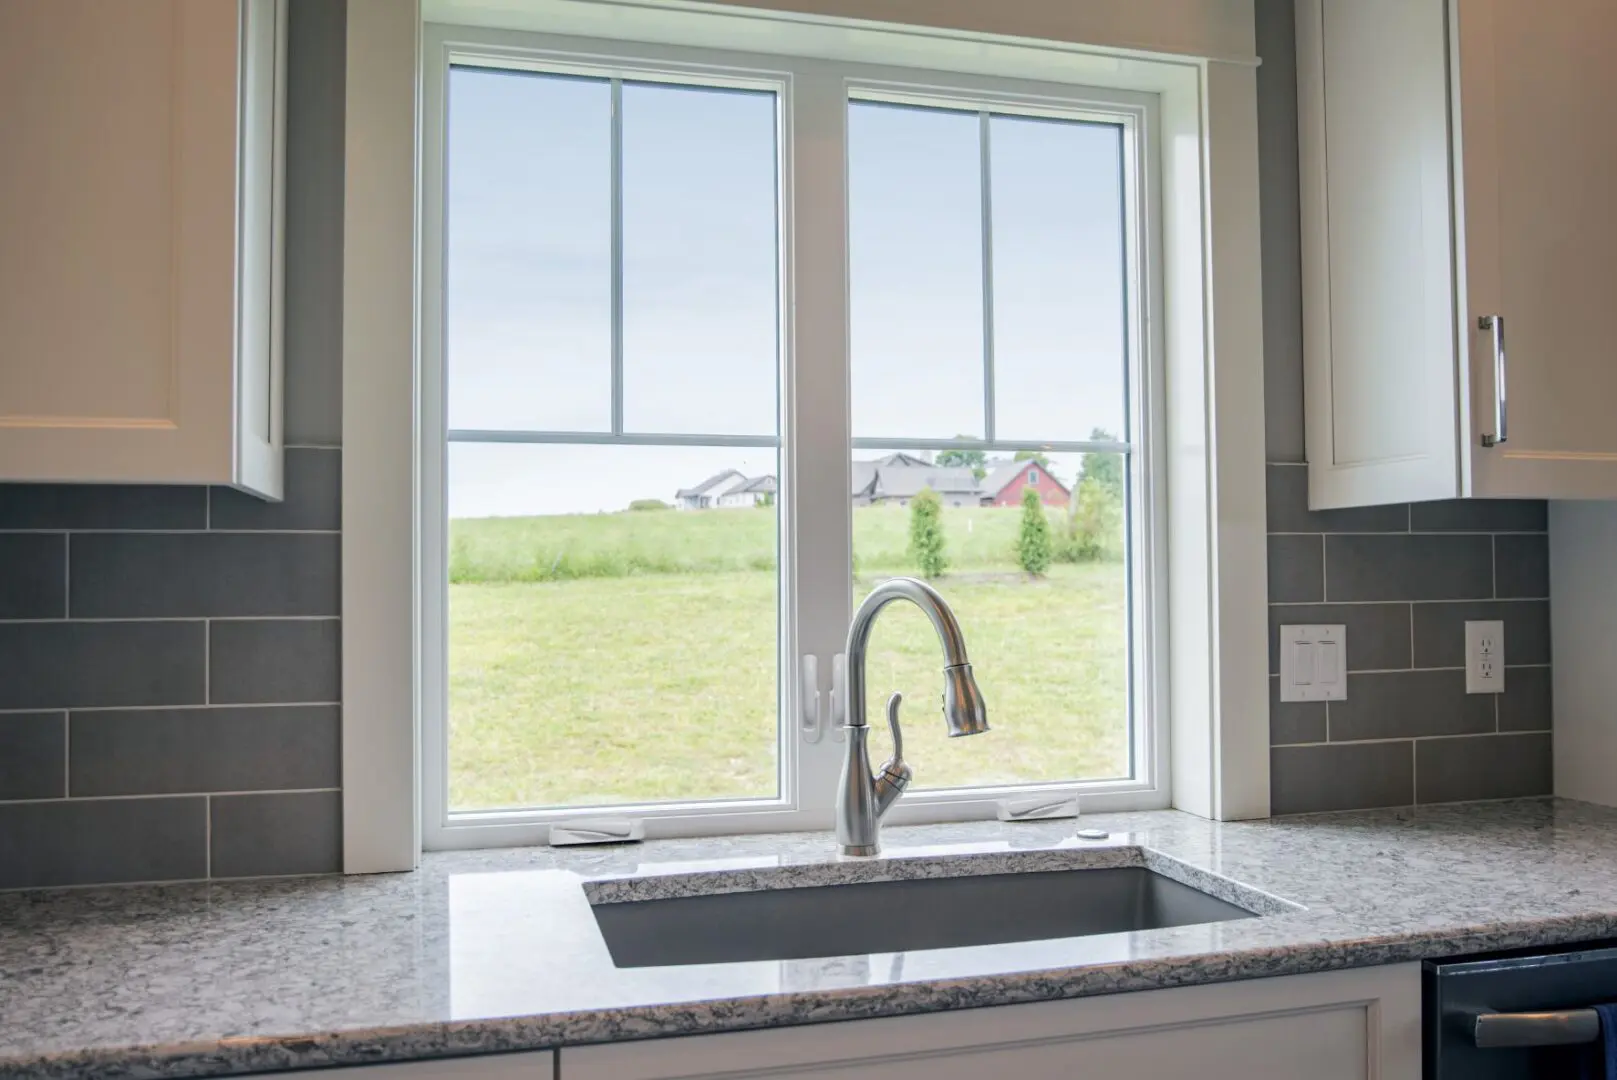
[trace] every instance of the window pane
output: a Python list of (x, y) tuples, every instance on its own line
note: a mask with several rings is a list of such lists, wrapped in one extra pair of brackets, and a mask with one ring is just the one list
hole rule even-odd
[(656, 433), (775, 434), (777, 430), (778, 306), (776, 98), (775, 94), (627, 83), (622, 87), (624, 420), (626, 430)]
[[(873, 586), (891, 576), (929, 576), (911, 541), (916, 515), (915, 493), (929, 487), (939, 495), (944, 569), (930, 579), (959, 617), (978, 682), (988, 707), (991, 730), (982, 736), (948, 739), (938, 711), (942, 656), (931, 622), (913, 605), (898, 603), (884, 610), (872, 634), (867, 671), (867, 712), (874, 758), (884, 759), (891, 749), (883, 718), (887, 695), (901, 689), (906, 699), (905, 749), (920, 789), (1117, 778), (1130, 775), (1129, 633), (1124, 461), (1120, 455), (1049, 455), (1044, 461), (985, 460), (969, 452), (939, 453), (855, 452), (853, 527), (856, 605)], [(1025, 516), (1023, 490), (1033, 490), (1041, 497), (1049, 565), (1030, 575), (1018, 544)]]
[(853, 433), (859, 437), (983, 437), (982, 219), (979, 120), (976, 113), (853, 102), (848, 112), (849, 244)]
[(1125, 266), (1121, 177), (1122, 128), (1116, 125), (995, 116), (990, 121), (990, 148), (996, 436), (1003, 439), (1075, 441), (1100, 436), (1119, 438), (1124, 434), (1126, 353), (1124, 311)]
[(778, 786), (776, 450), (475, 444), (454, 443), (449, 455), (449, 806), (453, 810), (774, 797)]
[(610, 234), (611, 95), (607, 81), (454, 67), (449, 76), (446, 196), (446, 364), (449, 375), (448, 424), (451, 428), (608, 430), (611, 403)]

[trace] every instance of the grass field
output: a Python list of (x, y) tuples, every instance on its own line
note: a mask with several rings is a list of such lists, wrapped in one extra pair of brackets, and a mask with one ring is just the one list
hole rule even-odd
[[(456, 809), (772, 795), (776, 787), (777, 647), (773, 511), (654, 512), (454, 522), (450, 595), (451, 804)], [(1033, 580), (1009, 564), (1018, 511), (975, 509), (945, 512), (953, 573), (935, 582), (961, 618), (994, 730), (976, 739), (946, 740), (937, 713), (940, 655), (926, 617), (906, 604), (887, 611), (875, 632), (869, 672), (871, 722), (880, 725), (886, 695), (895, 688), (906, 691), (906, 748), (920, 787), (1116, 775), (1126, 771), (1126, 605), (1121, 561), (1054, 566), (1047, 577)], [(872, 507), (854, 513), (861, 593), (890, 573), (908, 572), (907, 513)], [(872, 740), (878, 754), (887, 752), (884, 729)]]

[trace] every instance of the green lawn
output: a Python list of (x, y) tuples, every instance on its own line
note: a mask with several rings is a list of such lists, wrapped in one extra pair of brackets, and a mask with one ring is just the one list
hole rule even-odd
[[(455, 522), (454, 537), (461, 570), (450, 590), (451, 804), (455, 809), (768, 795), (776, 790), (776, 577), (752, 560), (773, 554), (772, 511), (632, 514)], [(1055, 566), (1047, 578), (1033, 581), (1005, 566), (1017, 512), (985, 510), (946, 513), (951, 555), (962, 572), (936, 581), (961, 618), (994, 730), (976, 738), (946, 741), (937, 711), (939, 652), (930, 624), (908, 604), (887, 610), (877, 628), (869, 673), (871, 722), (879, 725), (887, 692), (902, 688), (908, 700), (906, 750), (922, 786), (1119, 775), (1126, 770), (1126, 609), (1123, 566), (1119, 561)], [(905, 512), (870, 508), (854, 515), (863, 592), (886, 570), (905, 572)], [(556, 562), (557, 555), (604, 564), (621, 559), (630, 576), (582, 576), (575, 580), (524, 580), (527, 570)], [(659, 562), (681, 572), (657, 574), (638, 567)], [(885, 755), (885, 731), (873, 743)]]

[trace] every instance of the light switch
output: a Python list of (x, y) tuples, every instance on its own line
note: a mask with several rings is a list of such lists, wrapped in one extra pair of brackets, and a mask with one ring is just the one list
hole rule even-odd
[(1325, 625), (1284, 625), (1280, 628), (1281, 640), (1281, 701), (1286, 702), (1344, 700), (1346, 696), (1346, 649), (1345, 624)]

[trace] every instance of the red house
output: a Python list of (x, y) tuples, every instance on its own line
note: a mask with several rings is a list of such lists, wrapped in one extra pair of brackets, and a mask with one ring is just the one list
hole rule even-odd
[(1063, 507), (1069, 504), (1071, 494), (1068, 488), (1062, 484), (1038, 460), (1004, 463), (982, 480), (981, 503), (986, 506), (1013, 507), (1021, 505), (1024, 490), (1031, 488), (1038, 493), (1043, 504), (1047, 506)]

